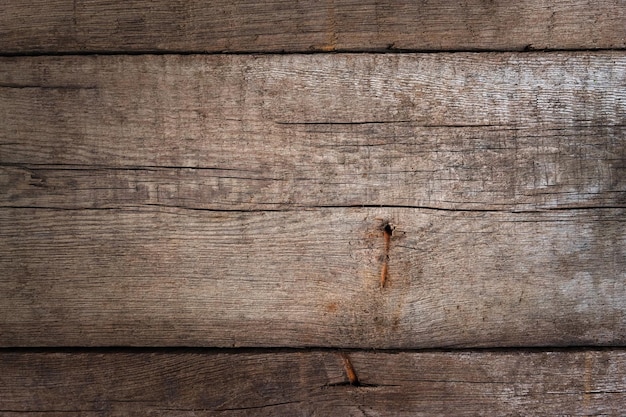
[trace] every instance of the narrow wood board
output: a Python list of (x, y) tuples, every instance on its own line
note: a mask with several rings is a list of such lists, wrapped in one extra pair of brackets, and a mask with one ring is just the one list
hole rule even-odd
[[(621, 350), (586, 351), (553, 351), (386, 353), (314, 351), (310, 352), (222, 353), (197, 351), (123, 352), (0, 352), (0, 412), (4, 416), (120, 416), (134, 414), (157, 416), (334, 416), (338, 414), (348, 416), (449, 416), (588, 415), (619, 416), (626, 407), (626, 354)], [(348, 374), (352, 374), (356, 385), (350, 385)]]
[(277, 211), (218, 211), (146, 207), (142, 208), (89, 210), (0, 209), (0, 345), (5, 346), (320, 346), (363, 348), (422, 348), (427, 347), (617, 345), (626, 344), (626, 209), (560, 210), (538, 213), (521, 213), (380, 208), (336, 208)]
[(117, 208), (151, 205), (220, 210), (263, 210), (334, 206), (390, 206), (488, 210), (527, 211), (560, 208), (624, 207), (626, 203), (626, 57), (623, 53), (488, 54), (212, 56), (125, 56), (0, 58), (0, 207)]
[(403, 0), (383, 1), (351, 1), (345, 0), (256, 2), (245, 0), (175, 0), (132, 0), (121, 3), (111, 0), (37, 0), (33, 1), (5, 0), (0, 4), (0, 53), (22, 54), (27, 53), (160, 52), (298, 52), (419, 50), (426, 51), (626, 48), (626, 4), (620, 0), (574, 0), (558, 1), (525, 0), (516, 2), (473, 0), (458, 2), (434, 0), (416, 2)]

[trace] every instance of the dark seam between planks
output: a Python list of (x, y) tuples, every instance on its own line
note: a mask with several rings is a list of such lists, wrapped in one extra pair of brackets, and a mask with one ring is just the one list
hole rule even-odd
[(423, 354), (470, 353), (480, 354), (485, 353), (572, 353), (597, 352), (626, 352), (626, 346), (601, 346), (582, 345), (574, 346), (496, 347), (451, 348), (447, 347), (441, 348), (385, 348), (381, 349), (373, 348), (346, 348), (322, 346), (297, 347), (224, 347), (170, 346), (52, 346), (28, 347), (0, 347), (0, 355), (10, 353), (46, 354), (50, 353), (73, 354), (77, 353), (118, 354), (132, 353), (139, 354), (157, 353), (166, 354), (228, 354), (232, 355), (249, 354), (308, 353), (322, 353), (326, 352), (343, 354), (360, 353), (400, 354), (405, 353)]
[(135, 50), (131, 51), (115, 50), (57, 51), (35, 52), (0, 52), (0, 57), (55, 57), (90, 56), (105, 55), (110, 56), (129, 55), (133, 56), (150, 55), (305, 55), (324, 54), (328, 55), (347, 54), (373, 54), (377, 55), (394, 54), (425, 54), (486, 53), (545, 53), (568, 52), (591, 52), (626, 51), (626, 48), (619, 47), (613, 48), (553, 48), (537, 49), (526, 47), (520, 48), (512, 48), (494, 49), (484, 48), (448, 49), (388, 49), (384, 48), (378, 49), (338, 49), (333, 51), (313, 50), (302, 50), (286, 51), (281, 49), (273, 50), (238, 51), (226, 51), (178, 50)]

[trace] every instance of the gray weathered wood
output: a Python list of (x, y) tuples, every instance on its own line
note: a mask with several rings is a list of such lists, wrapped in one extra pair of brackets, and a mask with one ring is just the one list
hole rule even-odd
[[(598, 351), (494, 352), (445, 352), (411, 353), (332, 352), (210, 353), (199, 351), (53, 353), (0, 352), (0, 412), (4, 416), (113, 416), (136, 415), (167, 416), (311, 416), (373, 416), (382, 415), (405, 416), (450, 416), (588, 415), (619, 416), (626, 407), (626, 354), (621, 350)], [(348, 358), (361, 386), (348, 385), (344, 358)]]
[(193, 208), (251, 210), (330, 206), (380, 205), (455, 209), (524, 210), (584, 207), (623, 207), (626, 201), (626, 57), (621, 53), (551, 54), (454, 54), (414, 55), (164, 56), (0, 58), (0, 205), (5, 207), (102, 208), (134, 207), (148, 204)]
[(626, 48), (626, 5), (623, 0), (571, 0), (546, 2), (541, 0), (505, 1), (472, 0), (461, 2), (434, 0), (416, 2), (403, 0), (373, 1), (330, 0), (323, 2), (309, 0), (295, 2), (287, 0), (264, 2), (241, 0), (132, 0), (121, 3), (111, 0), (5, 0), (0, 3), (0, 53), (144, 52), (148, 51), (193, 52), (222, 52), (281, 51), (294, 52), (352, 50), (499, 50)]
[[(3, 208), (0, 214), (0, 346), (97, 346), (101, 345), (170, 346), (320, 346), (367, 348), (406, 348), (470, 346), (622, 345), (626, 344), (626, 209), (560, 210), (538, 213), (520, 213), (380, 208), (336, 208), (283, 211), (215, 211), (148, 207), (132, 209), (64, 210)], [(384, 233), (386, 221), (393, 229), (387, 251)], [(381, 289), (381, 274), (385, 264), (388, 271), (385, 286)]]

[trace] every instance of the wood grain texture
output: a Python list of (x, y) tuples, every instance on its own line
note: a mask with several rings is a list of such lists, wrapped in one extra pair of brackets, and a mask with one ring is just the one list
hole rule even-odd
[(626, 341), (625, 114), (626, 59), (620, 52), (605, 53), (384, 55), (158, 56), (24, 57), (0, 59), (0, 190), (0, 344), (4, 346), (325, 346), (362, 348), (468, 346), (623, 345)]
[[(481, 346), (623, 345), (626, 341), (626, 209), (566, 210), (532, 213), (483, 212), (380, 208), (348, 208), (245, 212), (194, 210), (155, 207), (139, 209), (65, 210), (0, 209), (0, 345), (5, 346), (323, 346), (365, 348), (404, 348)], [(387, 251), (383, 228), (387, 222), (394, 228)], [(380, 287), (381, 267), (389, 267), (385, 288)]]
[[(505, 1), (340, 1), (214, 1), (8, 0), (0, 3), (0, 142), (0, 347), (0, 387), (1, 416), (175, 416), (266, 416), (621, 415), (626, 407), (626, 352), (618, 349), (551, 350), (545, 346), (626, 346), (626, 4), (623, 0)], [(318, 347), (310, 349), (66, 349), (61, 346)], [(358, 54), (292, 54), (341, 51), (368, 52), (437, 51), (525, 51), (521, 53)], [(537, 350), (410, 351), (419, 347), (545, 347)], [(382, 352), (329, 348), (408, 349)], [(579, 50), (575, 53), (532, 53), (536, 50)], [(10, 349), (45, 345), (54, 349)]]
[[(106, 417), (136, 414), (155, 416), (312, 416), (380, 416), (469, 416), (570, 415), (619, 416), (626, 406), (626, 354), (621, 350), (597, 351), (555, 351), (384, 353), (358, 352), (342, 353), (326, 351), (255, 353), (207, 353), (200, 351), (50, 353), (42, 352), (0, 352), (0, 412), (4, 416), (93, 416)], [(349, 385), (342, 356), (348, 356), (361, 386)]]
[(392, 206), (487, 210), (530, 211), (559, 208), (625, 207), (626, 201), (626, 57), (619, 53), (506, 54), (213, 56), (126, 56), (2, 58), (0, 69), (0, 207), (119, 208), (152, 205), (221, 210), (254, 210), (330, 206)]
[(403, 0), (381, 1), (332, 0), (321, 2), (309, 0), (296, 2), (284, 0), (268, 2), (241, 0), (146, 1), (133, 0), (122, 3), (110, 0), (38, 0), (34, 1), (6, 0), (0, 4), (0, 53), (150, 52), (270, 52), (427, 50), (431, 51), (456, 50), (590, 49), (626, 47), (626, 3), (622, 0), (573, 0), (546, 2), (539, 0), (525, 0), (516, 2), (473, 0), (458, 2), (434, 0), (416, 2)]

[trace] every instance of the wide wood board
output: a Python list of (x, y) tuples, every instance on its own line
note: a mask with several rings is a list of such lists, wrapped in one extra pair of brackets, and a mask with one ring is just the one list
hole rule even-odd
[(365, 348), (398, 348), (476, 346), (621, 345), (626, 341), (626, 187), (625, 168), (626, 60), (620, 53), (380, 55), (160, 56), (25, 57), (0, 59), (0, 289), (0, 344), (4, 346), (170, 346), (323, 346)]

